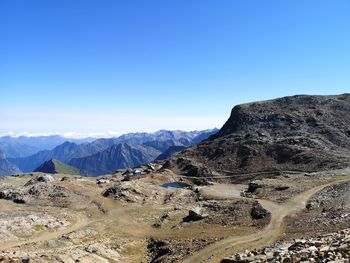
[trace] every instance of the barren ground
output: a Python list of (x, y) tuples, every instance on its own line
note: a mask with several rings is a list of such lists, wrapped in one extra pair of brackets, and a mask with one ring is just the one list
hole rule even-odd
[[(11, 200), (0, 199), (0, 257), (4, 262), (29, 258), (33, 262), (218, 262), (223, 258), (241, 250), (258, 248), (272, 243), (278, 240), (312, 235), (311, 226), (302, 221), (323, 220), (325, 226), (320, 225), (318, 231), (332, 229), (334, 213), (327, 204), (338, 203), (346, 210), (349, 203), (349, 185), (350, 172), (346, 170), (307, 174), (286, 174), (283, 178), (277, 176), (257, 181), (262, 187), (243, 198), (240, 193), (248, 187), (248, 182), (236, 185), (223, 182), (221, 178), (212, 178), (214, 185), (200, 186), (190, 186), (184, 189), (164, 188), (159, 185), (168, 182), (187, 181), (183, 178), (168, 171), (156, 172), (142, 179), (121, 183), (121, 174), (105, 176), (108, 181), (100, 185), (96, 184), (96, 178), (71, 177), (61, 181), (63, 175), (54, 175), (55, 182), (35, 183), (37, 192), (29, 191), (34, 185), (24, 186), (28, 181), (41, 175), (37, 174), (5, 177), (0, 183), (0, 190), (11, 189), (21, 194), (25, 203), (16, 203)], [(183, 222), (189, 210), (198, 207), (204, 210), (205, 218), (197, 221)], [(269, 212), (269, 216), (259, 219), (252, 218), (250, 212), (258, 203)], [(348, 224), (350, 215), (346, 215), (336, 221), (339, 228)], [(103, 196), (104, 191), (117, 185), (118, 191), (107, 197)], [(283, 190), (279, 189), (281, 185), (289, 187)]]

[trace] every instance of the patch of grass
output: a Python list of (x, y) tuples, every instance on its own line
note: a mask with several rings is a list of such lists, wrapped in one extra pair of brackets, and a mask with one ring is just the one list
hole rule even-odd
[(45, 226), (41, 224), (38, 224), (34, 226), (35, 231), (40, 232), (38, 231), (43, 231), (45, 228)]
[(55, 159), (51, 161), (53, 162), (55, 166), (55, 170), (57, 173), (66, 174), (76, 175), (80, 175), (81, 173), (78, 169), (69, 165), (63, 163)]

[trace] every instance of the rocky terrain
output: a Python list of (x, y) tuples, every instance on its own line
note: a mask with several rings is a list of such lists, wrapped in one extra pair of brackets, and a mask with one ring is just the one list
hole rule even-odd
[(305, 96), (301, 95), (276, 99), (268, 101), (257, 102), (235, 106), (232, 110), (231, 115), (220, 131), (208, 140), (185, 151), (170, 160), (166, 167), (184, 175), (201, 177), (217, 175), (232, 175), (237, 174), (236, 181), (249, 179), (253, 177), (245, 174), (264, 171), (303, 171), (308, 172), (348, 167), (350, 163), (350, 93), (336, 96)]
[[(0, 257), (3, 262), (20, 262), (28, 259), (32, 262), (202, 262), (217, 262), (237, 252), (255, 249), (260, 253), (260, 248), (269, 244), (278, 247), (276, 241), (280, 240), (279, 244), (293, 244), (293, 239), (303, 237), (307, 239), (315, 238), (314, 231), (321, 233), (345, 229), (349, 222), (348, 207), (350, 170), (340, 170), (310, 174), (294, 173), (285, 175), (284, 186), (290, 186), (284, 190), (280, 189), (281, 178), (268, 178), (244, 184), (211, 183), (207, 185), (197, 185), (184, 177), (162, 168), (162, 164), (150, 164), (149, 167), (139, 168), (133, 171), (121, 170), (114, 174), (95, 178), (57, 174), (35, 173), (3, 177), (0, 183), (1, 240), (0, 245)], [(340, 199), (345, 203), (342, 217), (334, 217), (334, 213), (324, 208), (337, 203), (342, 207)], [(124, 180), (130, 172), (133, 179)], [(152, 170), (145, 175), (140, 174), (145, 170)], [(260, 185), (252, 192), (253, 184)], [(320, 217), (323, 224), (315, 224)], [(264, 189), (268, 189), (260, 193), (256, 189)], [(287, 191), (281, 197), (280, 191)], [(171, 184), (173, 187), (162, 186)]]
[(276, 243), (271, 247), (265, 247), (261, 249), (249, 251), (245, 251), (244, 253), (238, 253), (231, 257), (221, 260), (221, 263), (237, 263), (260, 262), (336, 262), (349, 262), (350, 258), (350, 229), (345, 229), (338, 232), (326, 234), (327, 235), (320, 235), (314, 238), (293, 240), (293, 242)]
[(294, 216), (290, 216), (285, 219), (286, 225), (286, 236), (291, 237), (298, 238), (300, 231), (303, 232), (303, 236), (313, 237), (315, 233), (329, 233), (333, 231), (339, 231), (350, 226), (350, 182), (349, 181), (331, 186), (325, 188), (309, 200), (306, 205), (305, 211), (302, 213)]

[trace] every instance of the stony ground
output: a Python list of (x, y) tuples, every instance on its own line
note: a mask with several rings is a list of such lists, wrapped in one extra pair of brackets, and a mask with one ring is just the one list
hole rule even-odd
[(316, 232), (318, 234), (341, 230), (350, 226), (350, 181), (330, 186), (325, 188), (317, 194), (312, 197), (307, 203), (305, 209), (300, 213), (286, 218), (286, 238), (297, 238), (301, 234), (305, 237), (312, 237)]
[(322, 235), (313, 238), (305, 239), (298, 239), (291, 242), (277, 243), (272, 246), (253, 250), (235, 254), (234, 256), (221, 260), (221, 263), (237, 263), (260, 262), (340, 262), (350, 262), (350, 229), (345, 229), (340, 231)]
[[(37, 173), (6, 177), (0, 181), (0, 262), (91, 262), (219, 262), (223, 257), (247, 249), (259, 248), (279, 240), (290, 243), (293, 238), (313, 237), (316, 229), (317, 233), (337, 231), (346, 228), (349, 224), (349, 171), (345, 170), (310, 174), (286, 174), (282, 176), (270, 176), (266, 179), (256, 179), (244, 184), (227, 184), (213, 178), (205, 185), (196, 185), (192, 182), (167, 170), (157, 170), (148, 175), (129, 181), (123, 181), (122, 173), (95, 178), (89, 178), (76, 176), (50, 175)], [(180, 189), (161, 187), (162, 183), (180, 182), (187, 187)], [(252, 182), (259, 186), (254, 189)]]

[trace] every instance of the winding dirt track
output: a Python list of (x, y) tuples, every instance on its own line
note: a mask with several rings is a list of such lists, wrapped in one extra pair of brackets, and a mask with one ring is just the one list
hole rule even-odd
[(193, 255), (182, 262), (186, 263), (213, 262), (219, 262), (223, 258), (231, 255), (240, 250), (251, 248), (256, 248), (270, 244), (277, 240), (283, 232), (283, 219), (288, 215), (293, 214), (304, 209), (307, 202), (312, 196), (326, 187), (338, 183), (349, 181), (349, 179), (346, 179), (315, 187), (300, 194), (291, 199), (282, 205), (268, 200), (257, 199), (263, 206), (263, 207), (271, 212), (271, 220), (268, 226), (261, 231), (247, 236), (236, 236), (227, 238), (205, 247), (202, 250), (198, 251)]
[(86, 226), (91, 223), (87, 218), (81, 215), (77, 215), (75, 219), (77, 221), (76, 222), (67, 228), (52, 232), (46, 232), (40, 233), (40, 235), (36, 237), (32, 237), (30, 240), (20, 241), (8, 242), (1, 244), (0, 243), (0, 248), (3, 249), (8, 249), (14, 247), (21, 246), (33, 243), (35, 243), (48, 240), (55, 239), (63, 235), (73, 232), (82, 228)]
[[(89, 201), (85, 204), (86, 207), (94, 205), (98, 207), (98, 213), (93, 216), (88, 216), (81, 209), (77, 210), (72, 210), (73, 218), (74, 218), (72, 223), (69, 227), (57, 230), (58, 231), (43, 231), (25, 240), (5, 242), (0, 242), (0, 248), (1, 250), (37, 243), (48, 240), (57, 239), (62, 236), (81, 229), (96, 223), (100, 223), (102, 226), (94, 226), (100, 233), (104, 233), (110, 230), (111, 227), (130, 236), (143, 237), (150, 227), (143, 225), (139, 228), (135, 227), (130, 228), (130, 224), (134, 226), (139, 225), (128, 215), (129, 208), (120, 206), (118, 202), (101, 196), (98, 188), (96, 191), (95, 184), (87, 181), (83, 184), (78, 185), (74, 183), (66, 184), (65, 186), (78, 195), (86, 197)], [(0, 211), (15, 210), (17, 206), (10, 201), (1, 202), (7, 206), (1, 206)], [(42, 209), (38, 208), (39, 212)], [(90, 189), (87, 185), (91, 186)]]

